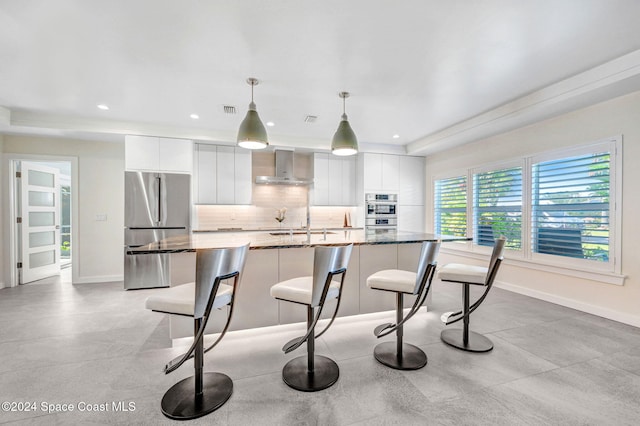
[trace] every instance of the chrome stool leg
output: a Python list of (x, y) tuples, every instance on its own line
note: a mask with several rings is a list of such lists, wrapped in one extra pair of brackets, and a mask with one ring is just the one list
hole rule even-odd
[[(171, 387), (162, 398), (161, 407), (164, 415), (174, 420), (188, 420), (201, 417), (214, 411), (223, 405), (231, 396), (233, 392), (233, 382), (226, 374), (212, 372), (204, 373), (203, 366), (204, 351), (203, 342), (203, 335), (197, 343), (194, 355), (195, 375), (182, 380)], [(198, 317), (194, 322), (195, 331), (193, 335), (197, 335), (203, 319)]]
[(466, 283), (463, 286), (463, 329), (446, 329), (441, 332), (441, 339), (444, 343), (462, 350), (470, 352), (487, 352), (493, 350), (493, 345), (490, 339), (478, 333), (469, 330), (470, 298), (470, 285)]
[(336, 383), (339, 377), (339, 369), (337, 364), (329, 358), (319, 355), (315, 355), (315, 332), (312, 327), (314, 320), (314, 308), (307, 305), (307, 326), (311, 331), (307, 339), (307, 355), (295, 358), (287, 363), (283, 369), (282, 376), (285, 383), (292, 388), (301, 391), (312, 392), (325, 389)]
[(374, 356), (376, 360), (382, 364), (395, 369), (404, 370), (415, 370), (424, 367), (427, 363), (427, 356), (422, 350), (415, 346), (407, 343), (403, 343), (403, 294), (398, 292), (396, 295), (396, 324), (399, 324), (396, 330), (396, 342), (386, 342), (378, 344), (374, 349)]

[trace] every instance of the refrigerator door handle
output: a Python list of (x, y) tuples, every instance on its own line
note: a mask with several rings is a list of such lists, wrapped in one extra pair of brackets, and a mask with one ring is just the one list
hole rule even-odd
[(161, 177), (157, 176), (159, 177), (156, 177), (156, 181), (158, 186), (158, 195), (157, 200), (158, 198), (157, 223), (159, 224), (161, 223), (162, 215), (161, 211), (162, 205), (162, 192)]

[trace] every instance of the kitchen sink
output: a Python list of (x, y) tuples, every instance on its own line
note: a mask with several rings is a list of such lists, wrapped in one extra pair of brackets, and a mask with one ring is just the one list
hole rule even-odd
[[(308, 231), (300, 230), (295, 230), (291, 232), (287, 230), (281, 230), (283, 231), (278, 231), (270, 232), (270, 235), (277, 236), (288, 235), (292, 234), (293, 235), (306, 235)], [(319, 230), (310, 231), (310, 234), (315, 235), (319, 234), (323, 234), (326, 232)], [(327, 231), (326, 234), (335, 234), (335, 232)]]

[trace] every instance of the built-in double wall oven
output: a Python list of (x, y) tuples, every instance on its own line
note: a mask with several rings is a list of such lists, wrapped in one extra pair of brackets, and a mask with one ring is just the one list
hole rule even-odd
[(374, 231), (397, 231), (397, 194), (389, 194), (367, 193), (365, 196), (365, 226), (367, 230)]

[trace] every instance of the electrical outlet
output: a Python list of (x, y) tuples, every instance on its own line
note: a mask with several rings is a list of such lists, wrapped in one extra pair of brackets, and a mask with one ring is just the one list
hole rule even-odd
[(107, 219), (107, 214), (96, 214), (95, 219), (97, 221), (106, 221)]

